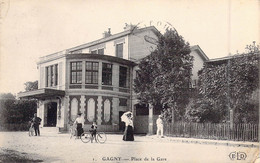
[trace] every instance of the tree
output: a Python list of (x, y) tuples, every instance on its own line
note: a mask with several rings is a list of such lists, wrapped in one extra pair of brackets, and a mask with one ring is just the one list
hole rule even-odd
[(5, 129), (9, 129), (7, 124), (28, 124), (28, 121), (32, 119), (33, 115), (36, 111), (37, 109), (37, 104), (36, 100), (17, 100), (15, 97), (15, 96), (10, 93), (2, 93), (4, 94), (0, 94), (0, 125), (3, 127), (8, 127)]
[(0, 93), (0, 97), (1, 101), (3, 99), (15, 99), (15, 96), (13, 94), (9, 93)]
[(210, 63), (206, 63), (201, 71), (199, 75), (199, 92), (197, 96), (198, 97), (187, 112), (186, 117), (188, 120), (202, 122), (213, 122), (217, 123), (230, 120), (230, 116), (229, 109), (231, 108), (234, 114), (233, 118), (235, 123), (258, 123), (259, 119), (259, 109), (258, 111), (259, 103), (258, 99), (259, 97), (259, 57), (260, 55), (258, 47), (254, 44), (246, 47), (247, 53), (233, 56), (228, 59), (217, 62)]
[(39, 89), (38, 88), (38, 81), (37, 80), (33, 82), (29, 81), (25, 83), (24, 82), (25, 87), (25, 91), (30, 91)]
[(189, 86), (191, 79), (191, 72), (193, 64), (193, 58), (190, 54), (190, 48), (188, 43), (179, 35), (177, 30), (166, 30), (165, 35), (157, 34), (158, 40), (157, 49), (148, 56), (144, 58), (140, 61), (138, 74), (135, 80), (134, 89), (137, 94), (140, 101), (144, 103), (149, 103), (155, 106), (159, 104), (164, 107), (164, 116), (167, 120), (171, 121), (175, 118), (181, 117), (184, 113), (184, 107), (189, 99), (188, 97), (189, 91)]

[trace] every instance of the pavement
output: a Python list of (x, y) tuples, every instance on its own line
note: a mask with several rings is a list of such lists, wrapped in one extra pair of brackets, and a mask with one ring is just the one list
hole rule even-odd
[[(69, 163), (73, 162), (78, 163), (87, 163), (91, 162), (96, 163), (112, 163), (116, 162), (123, 163), (153, 163), (157, 162), (162, 163), (188, 163), (192, 162), (199, 163), (223, 163), (236, 162), (243, 163), (254, 162), (259, 156), (259, 144), (252, 142), (237, 142), (187, 138), (167, 137), (161, 138), (157, 138), (156, 135), (149, 136), (143, 135), (135, 135), (135, 141), (131, 142), (122, 141), (122, 134), (107, 134), (107, 140), (104, 144), (92, 143), (82, 143), (81, 140), (73, 138), (71, 140), (68, 133), (62, 133), (62, 134), (47, 132), (42, 132), (41, 136), (28, 136), (28, 132), (0, 132), (0, 162), (11, 162), (6, 157), (12, 156), (18, 162), (17, 160), (24, 160), (28, 162), (50, 162)], [(5, 156), (4, 160), (2, 156)]]
[(173, 137), (165, 136), (162, 138), (159, 137), (159, 138), (155, 135), (147, 135), (146, 137), (153, 140), (165, 142), (166, 141), (171, 142), (184, 143), (201, 144), (218, 145), (230, 146), (237, 147), (246, 147), (259, 148), (260, 143), (258, 142), (239, 141), (235, 141), (221, 140), (201, 139), (191, 138)]

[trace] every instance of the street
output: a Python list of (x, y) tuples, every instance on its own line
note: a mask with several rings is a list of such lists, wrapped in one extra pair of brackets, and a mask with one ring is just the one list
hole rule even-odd
[(32, 162), (91, 162), (101, 163), (112, 162), (110, 163), (119, 162), (138, 163), (145, 162), (150, 163), (148, 162), (173, 163), (175, 162), (180, 163), (201, 162), (209, 163), (214, 162), (218, 163), (229, 162), (253, 162), (257, 155), (258, 148), (254, 147), (238, 147), (221, 145), (217, 145), (185, 143), (181, 143), (165, 141), (165, 138), (158, 138), (152, 139), (145, 136), (139, 136), (135, 135), (135, 142), (128, 142), (122, 141), (122, 135), (107, 134), (107, 140), (105, 144), (91, 143), (82, 143), (82, 141), (74, 138), (70, 139), (69, 134), (43, 133), (40, 137), (32, 136), (34, 137), (29, 137), (27, 132), (0, 132), (0, 154), (6, 153), (11, 151), (12, 152), (23, 157), (33, 160)]

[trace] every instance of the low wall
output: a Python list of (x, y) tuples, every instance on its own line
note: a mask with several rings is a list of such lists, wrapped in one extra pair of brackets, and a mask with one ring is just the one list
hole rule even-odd
[(27, 123), (24, 123), (20, 124), (1, 124), (0, 127), (0, 131), (28, 131), (29, 129), (29, 124)]

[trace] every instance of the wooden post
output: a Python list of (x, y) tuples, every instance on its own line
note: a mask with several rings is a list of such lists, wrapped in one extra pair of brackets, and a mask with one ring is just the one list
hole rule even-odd
[(229, 83), (230, 77), (230, 60), (229, 58), (227, 65), (227, 101), (228, 101), (227, 105), (229, 112), (230, 122), (230, 126), (231, 130), (233, 130), (234, 122), (234, 114), (233, 110), (230, 105), (230, 81)]
[(154, 108), (152, 104), (150, 102), (149, 104), (149, 115), (148, 124), (149, 122), (148, 127), (148, 133), (149, 135), (153, 135), (153, 108)]
[(173, 127), (174, 123), (174, 108), (172, 108), (172, 121), (171, 122)]

